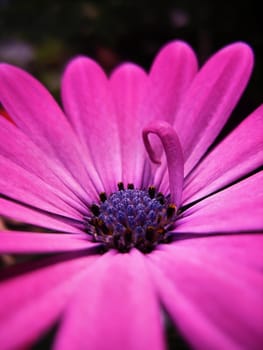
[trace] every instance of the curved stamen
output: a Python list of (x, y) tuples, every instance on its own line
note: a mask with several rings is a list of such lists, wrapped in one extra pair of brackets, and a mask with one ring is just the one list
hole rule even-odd
[(167, 164), (171, 197), (171, 201), (176, 204), (177, 209), (181, 203), (182, 191), (183, 187), (184, 165), (184, 161), (183, 154), (180, 142), (178, 137), (174, 129), (166, 122), (162, 121), (158, 121), (148, 125), (143, 131), (143, 139), (145, 147), (152, 162), (156, 164), (162, 164), (151, 144), (149, 138), (149, 134), (153, 134), (157, 135), (160, 139), (162, 143), (167, 160)]

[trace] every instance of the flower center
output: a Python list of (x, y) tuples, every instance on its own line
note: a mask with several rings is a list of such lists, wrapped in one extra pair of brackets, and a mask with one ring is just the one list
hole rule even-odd
[(176, 206), (170, 202), (170, 196), (164, 196), (161, 192), (156, 193), (155, 187), (151, 186), (146, 190), (135, 189), (131, 183), (125, 190), (123, 183), (118, 183), (118, 191), (113, 193), (107, 198), (106, 193), (101, 193), (100, 198), (100, 202), (91, 206), (92, 217), (85, 220), (86, 228), (86, 232), (91, 235), (94, 241), (103, 243), (106, 249), (116, 249), (121, 252), (127, 252), (134, 247), (145, 253), (152, 251), (159, 243), (167, 243), (171, 235), (171, 231), (174, 227), (176, 212)]

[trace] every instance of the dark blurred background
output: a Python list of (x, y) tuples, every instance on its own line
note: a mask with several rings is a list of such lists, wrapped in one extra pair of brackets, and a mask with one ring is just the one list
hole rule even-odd
[(58, 97), (60, 76), (66, 62), (73, 56), (81, 53), (95, 58), (108, 72), (122, 60), (133, 61), (148, 69), (155, 54), (162, 45), (168, 41), (178, 38), (185, 40), (196, 50), (200, 64), (212, 53), (221, 47), (229, 43), (240, 40), (245, 41), (253, 47), (256, 57), (256, 66), (249, 88), (246, 93), (246, 103), (241, 107), (244, 113), (249, 112), (263, 100), (263, 45), (262, 14), (259, 1), (253, 0), (242, 2), (237, 0), (221, 1), (211, 1), (207, 0), (199, 1), (190, 0), (178, 1), (165, 0), (161, 1), (102, 0), (94, 1), (44, 0), (32, 1), (10, 0), (0, 0), (0, 60), (9, 62), (21, 66), (30, 71), (42, 81)]

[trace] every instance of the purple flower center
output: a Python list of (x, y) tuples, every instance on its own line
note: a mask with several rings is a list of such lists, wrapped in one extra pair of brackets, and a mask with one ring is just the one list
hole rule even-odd
[(108, 198), (104, 192), (100, 196), (101, 200), (99, 204), (93, 204), (90, 209), (93, 215), (90, 220), (86, 220), (86, 232), (91, 235), (94, 241), (103, 243), (106, 249), (116, 249), (121, 252), (127, 252), (134, 247), (145, 253), (152, 251), (159, 243), (167, 243), (171, 235), (171, 231), (174, 227), (176, 215), (176, 206), (170, 202), (169, 196), (165, 196), (161, 193), (156, 193), (155, 187), (151, 186), (146, 190), (134, 189), (133, 185), (129, 184), (127, 189), (124, 188), (123, 183), (118, 183), (119, 190), (113, 193)]
[(165, 122), (161, 121), (157, 121), (147, 126), (143, 131), (142, 135), (146, 150), (152, 162), (159, 165), (161, 164), (160, 155), (160, 148), (148, 138), (150, 134), (155, 134), (161, 141), (167, 161), (167, 168), (169, 179), (170, 195), (166, 196), (159, 192), (157, 194), (154, 186), (150, 186), (148, 190), (144, 189), (135, 189), (133, 184), (128, 184), (126, 190), (122, 182), (118, 183), (118, 191), (112, 193), (107, 197), (106, 193), (100, 193), (100, 203), (91, 205), (90, 209), (92, 214), (92, 217), (84, 217), (85, 231), (92, 237), (94, 241), (102, 243), (106, 249), (115, 249), (121, 252), (128, 252), (131, 248), (136, 248), (145, 253), (151, 252), (158, 244), (169, 242), (175, 225), (177, 210), (181, 203), (183, 183), (184, 165), (183, 153), (178, 136), (172, 126)]

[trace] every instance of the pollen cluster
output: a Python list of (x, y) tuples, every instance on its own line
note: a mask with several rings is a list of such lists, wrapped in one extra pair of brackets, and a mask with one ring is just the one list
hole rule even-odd
[(171, 234), (171, 230), (173, 229), (176, 215), (176, 208), (174, 204), (170, 203), (169, 196), (165, 197), (161, 192), (156, 193), (155, 187), (151, 186), (146, 190), (135, 189), (133, 184), (129, 184), (125, 190), (123, 183), (118, 183), (118, 190), (108, 196), (104, 193), (100, 193), (100, 200), (98, 204), (94, 204), (90, 207), (91, 217), (85, 219), (86, 232), (91, 235), (94, 241), (102, 243), (106, 249), (115, 249), (121, 252), (127, 252), (134, 247), (145, 253), (152, 251), (159, 243), (167, 243)]

